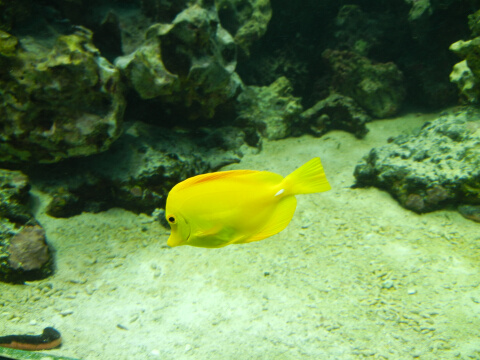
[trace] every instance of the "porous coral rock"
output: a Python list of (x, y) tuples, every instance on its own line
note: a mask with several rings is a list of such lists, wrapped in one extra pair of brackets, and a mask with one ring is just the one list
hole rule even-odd
[(388, 191), (405, 207), (420, 213), (460, 204), (480, 204), (480, 111), (472, 107), (464, 109), (443, 114), (433, 121), (426, 123), (418, 133), (410, 135), (401, 135), (393, 139), (389, 144), (372, 150), (355, 169), (356, 186), (375, 186)]
[(332, 93), (326, 98), (318, 102), (312, 107), (308, 109), (301, 114), (302, 122), (309, 128), (311, 132), (317, 136), (323, 135), (329, 131), (335, 129), (347, 131), (352, 133), (358, 138), (363, 138), (367, 133), (366, 123), (371, 121), (371, 117), (351, 98), (336, 93)]
[(480, 98), (480, 58), (479, 54), (480, 48), (480, 36), (473, 39), (465, 41), (461, 40), (454, 43), (450, 46), (450, 50), (464, 60), (455, 65), (451, 74), (450, 75), (450, 81), (456, 83), (463, 100), (468, 103), (478, 103)]
[(27, 176), (21, 172), (0, 169), (0, 281), (21, 283), (27, 280), (32, 280), (46, 277), (52, 273), (52, 258), (46, 242), (45, 232), (41, 226), (28, 211), (29, 194), (30, 184)]
[(14, 37), (4, 32), (0, 34), (0, 97), (2, 101), (0, 105), (0, 160), (10, 162), (55, 162), (73, 156), (85, 156), (106, 150), (121, 133), (121, 123), (125, 104), (121, 91), (120, 74), (108, 61), (101, 57), (91, 41), (92, 33), (86, 29), (79, 28), (75, 34), (58, 37), (52, 49), (45, 47), (39, 42), (26, 40), (15, 46)]
[(2, 64), (6, 64), (6, 61), (4, 60), (3, 59), (15, 56), (18, 44), (18, 39), (10, 34), (4, 31), (0, 31), (0, 57), (1, 55), (0, 61), (2, 61)]
[(381, 34), (378, 20), (371, 17), (371, 15), (363, 11), (360, 6), (356, 5), (348, 4), (340, 7), (335, 20), (335, 30), (334, 34), (337, 44), (336, 48), (341, 49), (347, 49), (355, 52), (366, 57), (371, 48), (378, 45)]
[(28, 178), (26, 175), (19, 171), (0, 169), (0, 221), (3, 223), (2, 228), (10, 228), (10, 226), (4, 224), (8, 223), (12, 224), (12, 228), (17, 224), (25, 224), (31, 220), (31, 216), (25, 206), (28, 200), (30, 186)]
[(332, 81), (334, 89), (342, 94), (352, 98), (371, 115), (378, 118), (390, 117), (397, 113), (405, 97), (406, 92), (403, 80), (403, 74), (394, 63), (374, 63), (370, 60), (351, 51), (327, 50), (321, 55), (328, 61), (332, 74)]
[(456, 84), (460, 92), (461, 99), (467, 103), (477, 104), (480, 99), (480, 38), (479, 34), (480, 24), (480, 11), (477, 11), (476, 13), (469, 15), (469, 25), (473, 39), (467, 40), (460, 40), (450, 45), (450, 50), (462, 59), (459, 63), (455, 64), (450, 75), (450, 81)]
[(479, 10), (474, 13), (469, 15), (468, 18), (468, 25), (471, 31), (471, 35), (474, 37), (480, 36), (480, 10)]
[(464, 60), (454, 65), (453, 69), (450, 75), (450, 81), (456, 84), (460, 92), (461, 97), (464, 102), (468, 103), (477, 103), (480, 95), (480, 90), (478, 82), (472, 71), (469, 68), (466, 60)]
[(450, 50), (456, 54), (460, 57), (466, 59), (468, 66), (476, 77), (480, 77), (480, 58), (478, 54), (480, 47), (480, 36), (470, 40), (465, 41), (461, 40), (454, 43), (450, 46)]
[(425, 34), (428, 34), (428, 29), (430, 25), (430, 18), (434, 11), (430, 0), (405, 0), (411, 7), (408, 16), (408, 21), (411, 29), (415, 37), (421, 40), (425, 40)]
[(252, 126), (256, 128), (262, 136), (268, 139), (273, 140), (284, 138), (291, 135), (298, 134), (300, 115), (303, 109), (299, 98), (292, 96), (293, 89), (288, 79), (284, 77), (280, 77), (268, 87), (249, 86), (239, 95), (237, 103), (237, 110), (239, 115), (237, 121), (245, 126)]
[(234, 38), (236, 43), (248, 56), (251, 45), (265, 34), (267, 27), (272, 15), (272, 10), (270, 4), (270, 0), (215, 0), (219, 18), (222, 26), (230, 32)]
[(265, 34), (267, 27), (272, 15), (270, 0), (183, 0), (169, 1), (147, 0), (140, 0), (142, 11), (145, 15), (157, 22), (168, 23), (172, 22), (176, 15), (188, 8), (195, 5), (211, 11), (215, 7), (221, 24), (232, 36), (239, 47), (247, 54), (249, 54), (250, 46), (257, 40)]
[(215, 8), (205, 9), (197, 5), (193, 5), (178, 14), (171, 24), (157, 24), (147, 29), (145, 43), (131, 54), (117, 59), (116, 64), (123, 72), (132, 88), (144, 99), (158, 98), (162, 103), (187, 110), (189, 118), (194, 119), (200, 117), (210, 118), (214, 116), (216, 107), (237, 96), (243, 85), (235, 71), (236, 63), (236, 46), (231, 35), (221, 26)]

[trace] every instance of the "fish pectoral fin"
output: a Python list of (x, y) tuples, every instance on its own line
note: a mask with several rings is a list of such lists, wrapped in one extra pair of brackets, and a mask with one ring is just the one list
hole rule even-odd
[(280, 201), (277, 207), (272, 215), (265, 225), (259, 232), (237, 242), (238, 243), (247, 243), (264, 239), (268, 237), (276, 234), (285, 229), (290, 222), (294, 214), (296, 207), (296, 198), (293, 196), (287, 196)]
[(213, 236), (217, 235), (222, 229), (222, 226), (220, 225), (216, 225), (208, 229), (203, 230), (199, 230), (194, 233), (195, 237), (200, 237), (198, 238)]

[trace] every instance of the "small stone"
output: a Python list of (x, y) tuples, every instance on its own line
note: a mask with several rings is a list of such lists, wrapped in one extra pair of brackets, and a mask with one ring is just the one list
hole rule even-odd
[(407, 294), (411, 295), (416, 294), (417, 291), (414, 289), (409, 289), (407, 292)]
[(394, 287), (394, 282), (391, 280), (387, 280), (383, 282), (382, 287), (382, 288), (386, 289), (390, 289)]
[(157, 349), (153, 349), (150, 353), (150, 355), (158, 357), (156, 356), (160, 356), (160, 351)]
[(97, 290), (99, 289), (95, 286), (96, 285), (90, 284), (85, 287), (85, 290), (88, 295), (91, 295)]
[(41, 226), (36, 225), (34, 226), (26, 226), (11, 239), (7, 251), (10, 255), (8, 259), (9, 264), (14, 270), (22, 269), (26, 271), (35, 270), (39, 270), (50, 258), (47, 245), (46, 246), (45, 231)]
[(72, 278), (68, 280), (68, 282), (76, 284), (85, 284), (87, 281), (87, 279), (83, 278)]

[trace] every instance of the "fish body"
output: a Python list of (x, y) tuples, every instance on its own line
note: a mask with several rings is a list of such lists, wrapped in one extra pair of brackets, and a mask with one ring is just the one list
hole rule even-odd
[(295, 195), (327, 191), (331, 188), (327, 180), (319, 158), (314, 158), (286, 177), (267, 171), (237, 170), (218, 172), (194, 176), (174, 186), (168, 196), (166, 206), (166, 218), (171, 227), (171, 234), (167, 243), (171, 247), (183, 245), (211, 248), (217, 248), (232, 244), (246, 243), (261, 240), (282, 231), (292, 219), (296, 206)]

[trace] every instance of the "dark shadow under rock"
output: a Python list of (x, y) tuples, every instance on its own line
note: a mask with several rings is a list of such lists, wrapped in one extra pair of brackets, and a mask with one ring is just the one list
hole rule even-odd
[(228, 164), (239, 162), (245, 151), (257, 151), (247, 144), (259, 146), (259, 138), (253, 134), (246, 134), (242, 129), (227, 127), (214, 129), (202, 128), (195, 130), (171, 130), (138, 122), (132, 124), (111, 148), (108, 152), (81, 159), (73, 159), (60, 164), (41, 166), (30, 170), (32, 182), (41, 189), (54, 196), (48, 207), (48, 214), (57, 217), (67, 217), (84, 212), (98, 212), (114, 207), (121, 207), (134, 212), (152, 213), (156, 208), (163, 208), (169, 191), (177, 183), (191, 176), (216, 170)]
[(470, 205), (466, 204), (458, 207), (458, 210), (461, 215), (466, 218), (470, 220), (472, 220), (476, 222), (480, 222), (480, 205)]

